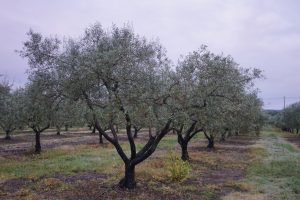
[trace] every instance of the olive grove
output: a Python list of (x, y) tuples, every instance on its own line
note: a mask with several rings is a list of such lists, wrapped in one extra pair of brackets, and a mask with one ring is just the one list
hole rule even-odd
[[(197, 133), (202, 132), (208, 140), (208, 147), (214, 147), (215, 138), (224, 136), (224, 132), (235, 132), (255, 130), (258, 126), (261, 104), (256, 95), (253, 80), (262, 77), (259, 69), (245, 69), (238, 66), (230, 56), (216, 55), (212, 53), (204, 46), (188, 55), (180, 61), (175, 69), (166, 55), (166, 51), (158, 41), (150, 41), (134, 33), (131, 27), (126, 26), (120, 27), (113, 26), (110, 30), (103, 29), (100, 24), (96, 23), (85, 30), (83, 36), (76, 39), (70, 38), (62, 41), (57, 38), (44, 37), (39, 33), (28, 31), (28, 39), (19, 52), (21, 56), (27, 59), (30, 67), (29, 74), (29, 82), (26, 87), (18, 92), (21, 97), (21, 108), (17, 107), (20, 112), (20, 120), (36, 133), (36, 152), (41, 152), (40, 134), (51, 126), (55, 126), (59, 135), (62, 126), (75, 124), (94, 126), (99, 133), (99, 143), (103, 143), (102, 136), (113, 145), (124, 163), (125, 173), (119, 183), (120, 187), (132, 189), (136, 186), (135, 173), (135, 167), (153, 154), (163, 137), (171, 131), (176, 132), (182, 151), (182, 160), (189, 160), (188, 143)], [(136, 141), (139, 132), (142, 128), (148, 130), (148, 138), (141, 148), (137, 148)], [(128, 154), (120, 143), (120, 137), (119, 128), (124, 130), (130, 151)]]

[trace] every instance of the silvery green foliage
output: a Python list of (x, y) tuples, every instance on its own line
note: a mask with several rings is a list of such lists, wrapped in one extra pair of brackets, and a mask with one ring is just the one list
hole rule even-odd
[(231, 124), (229, 124), (232, 128), (233, 129), (239, 132), (259, 131), (264, 124), (264, 120), (262, 112), (262, 102), (257, 96), (256, 92), (251, 92), (253, 93), (246, 94), (243, 96), (241, 102), (238, 104), (236, 109), (234, 113), (233, 113), (235, 117), (232, 117)]
[(0, 103), (0, 126), (1, 128), (6, 134), (7, 139), (11, 138), (10, 137), (10, 133), (16, 129), (22, 126), (21, 115), (20, 110), (21, 112), (22, 107), (22, 103), (20, 97), (20, 90), (14, 90), (16, 91), (5, 92), (5, 94), (1, 94)]
[(27, 85), (23, 93), (23, 100), (22, 98), (23, 103), (22, 118), (23, 120), (30, 128), (40, 130), (50, 125), (51, 120), (53, 113), (53, 100), (52, 100), (48, 97), (46, 92), (40, 87), (40, 81), (37, 80), (32, 82)]
[(207, 50), (206, 46), (202, 46), (199, 50), (193, 52), (180, 61), (177, 68), (177, 73), (179, 78), (180, 86), (178, 90), (180, 98), (175, 103), (180, 111), (180, 115), (177, 119), (179, 124), (185, 124), (187, 128), (196, 121), (198, 127), (206, 130), (213, 134), (218, 134), (225, 128), (228, 126), (228, 117), (238, 117), (231, 114), (237, 111), (239, 106), (243, 104), (244, 97), (253, 85), (253, 80), (261, 77), (261, 72), (257, 69), (245, 69), (238, 66), (230, 56), (216, 55)]
[(300, 102), (298, 102), (293, 104), (292, 104), (286, 108), (282, 111), (282, 128), (288, 130), (292, 132), (294, 128), (295, 129), (298, 130), (299, 133), (300, 125)]
[[(111, 31), (104, 31), (100, 24), (96, 24), (86, 30), (84, 37), (78, 41), (68, 40), (65, 46), (65, 50), (60, 57), (58, 62), (57, 69), (60, 79), (66, 93), (74, 99), (82, 99), (86, 101), (88, 105), (101, 110), (98, 114), (105, 113), (106, 123), (121, 124), (125, 125), (124, 120), (124, 113), (130, 113), (133, 124), (137, 124), (141, 123), (140, 117), (143, 116), (145, 121), (151, 121), (154, 126), (162, 126), (164, 122), (164, 117), (171, 117), (161, 108), (162, 101), (166, 94), (166, 87), (169, 81), (163, 76), (168, 76), (169, 70), (167, 67), (169, 61), (165, 58), (165, 53), (161, 46), (156, 42), (147, 42), (145, 38), (140, 37), (134, 34), (131, 28), (126, 26), (122, 28), (113, 27)], [(109, 126), (109, 124), (103, 124), (103, 126)]]
[(55, 64), (57, 57), (59, 54), (59, 46), (61, 42), (56, 38), (43, 38), (41, 34), (33, 31), (34, 30), (30, 30), (27, 34), (29, 38), (26, 42), (23, 43), (23, 48), (21, 51), (17, 51), (22, 57), (27, 58), (29, 66), (30, 66), (31, 70), (31, 72), (38, 71), (47, 71)]
[(1, 77), (0, 84), (0, 101), (2, 97), (3, 99), (4, 95), (5, 95), (9, 93), (11, 89), (11, 86), (8, 81), (4, 78), (3, 79), (3, 75), (1, 73), (0, 75), (0, 79)]
[(53, 110), (52, 120), (51, 121), (51, 125), (55, 127), (56, 129), (59, 134), (62, 128), (62, 127), (79, 126), (83, 126), (85, 125), (84, 116), (83, 106), (82, 102), (75, 102), (69, 99), (63, 98), (61, 98)]
[(22, 50), (17, 52), (22, 56), (27, 59), (31, 70), (28, 71), (29, 77), (29, 82), (26, 86), (23, 97), (24, 104), (23, 117), (24, 122), (36, 132), (39, 132), (50, 126), (54, 114), (57, 110), (64, 98), (58, 79), (56, 68), (57, 59), (60, 54), (59, 49), (60, 41), (56, 38), (43, 38), (41, 34), (35, 32), (31, 30), (27, 33), (29, 39), (25, 42)]

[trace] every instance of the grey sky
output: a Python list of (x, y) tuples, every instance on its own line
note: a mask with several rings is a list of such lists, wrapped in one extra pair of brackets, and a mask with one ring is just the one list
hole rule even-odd
[(300, 1), (296, 0), (191, 0), (153, 0), (149, 1), (139, 0), (112, 0), (108, 1), (96, 0), (28, 0), (24, 1), (10, 0), (0, 0), (0, 73), (6, 74), (10, 80), (14, 81), (14, 85), (23, 85), (26, 81), (25, 72), (27, 68), (26, 62), (13, 51), (22, 47), (22, 43), (26, 38), (25, 33), (31, 28), (46, 35), (69, 36), (76, 37), (80, 36), (88, 25), (98, 21), (105, 27), (109, 27), (114, 23), (118, 25), (129, 23), (134, 27), (135, 32), (148, 38), (153, 39), (159, 38), (168, 51), (168, 56), (176, 63), (180, 55), (185, 55), (189, 52), (199, 48), (201, 44), (207, 44), (210, 50), (216, 53), (231, 54), (241, 66), (263, 68), (266, 79), (257, 83), (261, 91), (260, 95), (264, 100), (266, 108), (281, 109), (283, 105), (283, 96), (287, 96), (287, 104), (300, 100), (300, 11)]

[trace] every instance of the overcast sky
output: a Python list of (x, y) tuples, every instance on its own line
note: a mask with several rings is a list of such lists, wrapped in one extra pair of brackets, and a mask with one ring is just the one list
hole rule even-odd
[(98, 21), (105, 27), (109, 28), (113, 24), (122, 25), (126, 23), (131, 24), (137, 34), (145, 36), (150, 39), (158, 38), (168, 52), (168, 56), (176, 63), (179, 57), (199, 48), (202, 44), (206, 44), (211, 52), (229, 54), (243, 67), (256, 67), (264, 70), (266, 79), (257, 83), (260, 90), (260, 96), (264, 101), (266, 109), (281, 109), (283, 105), (283, 96), (286, 96), (287, 105), (300, 99), (300, 1), (296, 0), (171, 0), (111, 0), (107, 1), (97, 0), (28, 0), (24, 1), (10, 0), (0, 0), (0, 74), (5, 74), (16, 86), (23, 85), (26, 81), (26, 73), (27, 66), (26, 61), (19, 57), (14, 51), (22, 48), (22, 42), (26, 40), (26, 32), (31, 28), (46, 35), (66, 36), (77, 37), (81, 35), (86, 27)]

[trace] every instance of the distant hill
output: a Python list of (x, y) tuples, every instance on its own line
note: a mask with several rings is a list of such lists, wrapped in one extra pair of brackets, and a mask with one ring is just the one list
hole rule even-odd
[(283, 110), (275, 110), (267, 109), (262, 111), (272, 116), (274, 116), (281, 112)]

